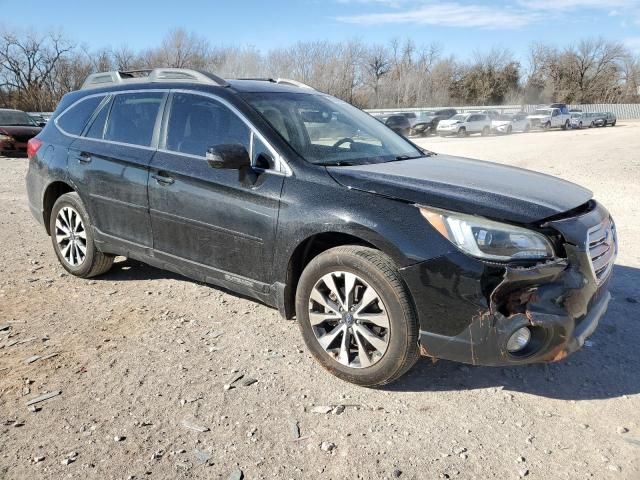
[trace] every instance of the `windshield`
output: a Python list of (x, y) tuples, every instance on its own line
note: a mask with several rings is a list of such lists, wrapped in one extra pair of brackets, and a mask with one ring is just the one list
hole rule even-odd
[(5, 126), (36, 126), (35, 122), (25, 113), (26, 112), (9, 110), (10, 111), (0, 111), (0, 125)]
[(468, 115), (462, 114), (457, 114), (450, 118), (450, 120), (461, 121), (462, 121), (466, 120), (467, 116)]
[(514, 119), (514, 116), (509, 114), (503, 114), (497, 116), (497, 120), (506, 121), (510, 121)]
[(311, 163), (322, 165), (352, 165), (377, 163), (421, 157), (426, 155), (399, 135), (395, 133), (376, 119), (343, 101), (327, 95), (303, 93), (284, 93), (262, 92), (243, 94), (244, 99), (262, 115), (299, 155)]
[(535, 115), (551, 115), (552, 111), (547, 109), (539, 109), (534, 112)]
[(583, 115), (580, 113), (575, 113), (570, 116), (573, 118), (579, 118)]

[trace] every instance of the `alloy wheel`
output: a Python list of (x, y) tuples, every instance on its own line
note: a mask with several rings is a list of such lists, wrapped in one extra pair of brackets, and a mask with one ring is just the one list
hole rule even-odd
[(309, 300), (309, 320), (318, 344), (332, 357), (341, 364), (353, 368), (363, 368), (372, 366), (383, 357), (389, 345), (391, 331), (389, 317), (381, 298), (374, 288), (357, 275), (349, 272), (335, 271), (325, 275), (316, 283), (311, 292)]
[(86, 231), (82, 219), (76, 210), (69, 206), (64, 206), (58, 213), (55, 224), (55, 230), (56, 242), (60, 252), (65, 262), (71, 266), (76, 267), (83, 263), (86, 257), (87, 249), (87, 242)]

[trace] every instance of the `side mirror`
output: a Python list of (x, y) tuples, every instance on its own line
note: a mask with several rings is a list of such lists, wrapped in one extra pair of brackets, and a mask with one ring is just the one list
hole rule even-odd
[(208, 163), (212, 168), (238, 170), (251, 166), (251, 162), (249, 154), (246, 148), (240, 144), (223, 144), (220, 145), (209, 147), (206, 153), (206, 159)]

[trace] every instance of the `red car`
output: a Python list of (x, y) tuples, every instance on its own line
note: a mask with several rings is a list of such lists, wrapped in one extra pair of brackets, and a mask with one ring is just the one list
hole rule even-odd
[(26, 156), (27, 150), (27, 142), (41, 131), (41, 125), (39, 125), (28, 115), (23, 111), (7, 109), (0, 109), (0, 155), (9, 156)]

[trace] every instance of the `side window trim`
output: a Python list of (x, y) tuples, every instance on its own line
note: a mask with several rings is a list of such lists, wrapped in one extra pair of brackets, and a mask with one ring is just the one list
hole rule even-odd
[(173, 96), (177, 93), (196, 95), (212, 99), (220, 103), (226, 107), (242, 121), (248, 128), (250, 132), (250, 155), (253, 160), (253, 156), (254, 134), (264, 144), (273, 156), (275, 167), (271, 169), (267, 169), (255, 168), (264, 172), (278, 175), (291, 176), (292, 172), (288, 165), (282, 157), (266, 139), (238, 109), (225, 99), (210, 93), (185, 89), (172, 89), (168, 97), (171, 97), (166, 99), (167, 105), (164, 110), (161, 126), (159, 132), (158, 151), (200, 159), (205, 157), (170, 150), (166, 148), (167, 137), (167, 128), (170, 114), (171, 114)]
[[(62, 134), (75, 139), (82, 138), (88, 141), (120, 145), (155, 151), (157, 150), (158, 144), (155, 137), (156, 130), (158, 126), (158, 118), (162, 118), (161, 116), (165, 103), (160, 106), (154, 129), (154, 137), (152, 137), (152, 146), (144, 146), (120, 142), (109, 140), (84, 137), (67, 132), (58, 125), (57, 121), (69, 110), (81, 102), (87, 99), (100, 96), (113, 96), (124, 94), (147, 93), (164, 93), (163, 103), (166, 102), (170, 90), (164, 89), (132, 89), (113, 92), (102, 92), (86, 96), (79, 99), (68, 107), (61, 113), (56, 118), (53, 122), (56, 127)], [(111, 109), (113, 101), (109, 107)], [(110, 111), (108, 117), (111, 113)]]

